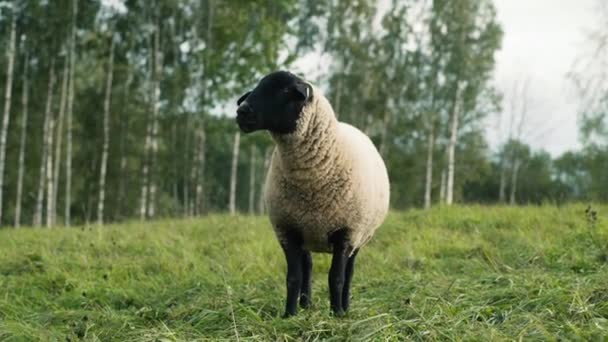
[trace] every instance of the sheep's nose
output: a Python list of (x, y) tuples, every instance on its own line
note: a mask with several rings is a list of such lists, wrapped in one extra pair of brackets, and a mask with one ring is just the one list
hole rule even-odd
[(237, 115), (241, 116), (245, 116), (250, 115), (253, 111), (251, 107), (247, 103), (243, 103), (242, 105), (237, 108)]

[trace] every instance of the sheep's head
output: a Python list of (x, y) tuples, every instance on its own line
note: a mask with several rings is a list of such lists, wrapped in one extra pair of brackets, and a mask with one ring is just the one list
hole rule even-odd
[(276, 71), (262, 78), (256, 87), (239, 98), (237, 102), (238, 107), (236, 120), (241, 130), (246, 133), (261, 130), (268, 130), (273, 133), (280, 134), (286, 134), (293, 133), (297, 127), (297, 122), (304, 106), (312, 97), (313, 89), (311, 85), (293, 74), (285, 71)]

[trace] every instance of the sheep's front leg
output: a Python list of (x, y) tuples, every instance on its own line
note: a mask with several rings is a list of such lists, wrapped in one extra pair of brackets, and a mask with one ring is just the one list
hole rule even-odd
[(300, 295), (302, 284), (302, 257), (304, 253), (301, 244), (295, 238), (288, 238), (286, 242), (282, 245), (285, 255), (287, 263), (287, 271), (286, 280), (287, 294), (285, 312), (283, 316), (284, 318), (296, 315), (298, 298)]
[(352, 278), (354, 271), (354, 264), (355, 258), (359, 250), (357, 249), (352, 252), (352, 255), (348, 259), (345, 270), (345, 278), (342, 295), (342, 307), (344, 311), (348, 310), (350, 303), (350, 290)]
[(330, 297), (331, 309), (336, 316), (342, 316), (344, 313), (344, 309), (342, 300), (345, 281), (345, 273), (349, 255), (352, 250), (348, 243), (345, 230), (339, 230), (330, 236), (330, 242), (332, 245), (332, 261), (328, 277)]
[(312, 254), (308, 251), (304, 251), (302, 254), (302, 281), (300, 299), (300, 306), (303, 308), (308, 308), (311, 303), (311, 294), (312, 272)]

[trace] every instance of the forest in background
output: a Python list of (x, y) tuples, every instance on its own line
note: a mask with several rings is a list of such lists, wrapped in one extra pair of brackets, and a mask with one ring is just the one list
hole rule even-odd
[[(315, 52), (324, 57), (317, 62), (328, 72), (307, 79), (325, 91), (341, 121), (352, 123), (367, 133), (378, 147), (388, 166), (392, 189), (392, 206), (397, 209), (457, 203), (530, 203), (608, 200), (608, 66), (608, 23), (588, 36), (595, 50), (582, 58), (568, 75), (583, 101), (579, 122), (584, 148), (555, 157), (523, 143), (527, 134), (543, 134), (543, 127), (534, 132), (524, 129), (528, 107), (525, 80), (515, 86), (509, 104), (493, 85), (494, 58), (503, 35), (492, 0), (390, 0), (388, 11), (380, 11), (377, 0), (227, 0), (141, 1), (22, 0), (0, 2), (0, 45), (6, 48), (0, 63), (0, 226), (49, 226), (174, 216), (195, 216), (218, 211), (262, 213), (261, 189), (273, 141), (265, 134), (240, 135), (230, 111), (239, 95), (252, 88), (260, 77), (276, 69), (290, 69), (303, 56)], [(500, 145), (496, 151), (488, 147), (487, 117), (498, 116)]]

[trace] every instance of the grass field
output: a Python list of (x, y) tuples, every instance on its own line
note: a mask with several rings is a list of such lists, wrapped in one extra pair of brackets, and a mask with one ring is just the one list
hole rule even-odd
[(458, 207), (392, 213), (374, 239), (359, 255), (354, 281), (352, 306), (346, 318), (335, 318), (330, 315), (327, 288), (328, 255), (314, 255), (313, 306), (290, 319), (281, 319), (284, 297), (284, 258), (265, 217), (216, 216), (187, 220), (168, 220), (142, 224), (138, 222), (94, 228), (0, 230), (0, 341), (55, 340), (150, 341), (195, 340), (464, 340), (563, 339), (606, 340), (608, 334), (608, 206), (595, 206), (597, 219), (587, 216), (583, 204), (563, 207)]

